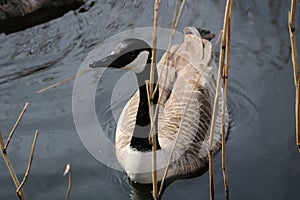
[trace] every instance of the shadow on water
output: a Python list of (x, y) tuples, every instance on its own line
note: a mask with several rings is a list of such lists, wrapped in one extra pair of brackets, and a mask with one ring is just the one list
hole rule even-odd
[[(128, 182), (131, 187), (132, 191), (131, 192), (131, 200), (153, 200), (152, 192), (153, 190), (153, 185), (151, 184), (139, 184), (132, 181), (128, 178)], [(203, 168), (199, 169), (192, 173), (186, 175), (182, 175), (170, 177), (165, 180), (160, 196), (158, 198), (159, 200), (163, 198), (163, 195), (166, 189), (173, 183), (178, 180), (190, 179), (198, 177), (202, 175), (208, 171), (209, 167), (208, 162)], [(161, 181), (159, 181), (158, 184), (158, 190), (160, 190), (161, 185)]]
[(0, 33), (10, 34), (11, 33), (17, 32), (36, 25), (44, 23), (53, 19), (58, 18), (62, 16), (66, 13), (72, 10), (76, 10), (79, 9), (79, 13), (80, 12), (87, 11), (87, 9), (83, 7), (80, 10), (79, 8), (85, 3), (82, 1), (74, 1), (74, 2), (68, 5), (61, 5), (59, 6), (51, 5), (44, 7), (41, 8), (31, 13), (21, 16), (9, 18), (2, 20), (0, 20)]

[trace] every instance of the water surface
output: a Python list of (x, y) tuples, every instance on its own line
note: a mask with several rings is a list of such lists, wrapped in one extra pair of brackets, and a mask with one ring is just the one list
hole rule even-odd
[[(134, 28), (151, 26), (153, 22), (153, 1), (120, 1), (112, 0), (110, 1), (98, 1), (84, 12), (70, 11), (61, 17), (10, 35), (0, 34), (0, 127), (5, 139), (26, 101), (30, 102), (30, 106), (18, 128), (10, 145), (8, 151), (19, 178), (23, 177), (26, 167), (35, 129), (40, 131), (30, 175), (24, 187), (28, 199), (63, 199), (67, 186), (67, 178), (62, 176), (66, 163), (71, 163), (73, 171), (73, 184), (71, 199), (140, 199), (135, 197), (124, 173), (110, 168), (97, 161), (86, 149), (79, 138), (75, 128), (72, 112), (72, 100), (73, 80), (42, 94), (35, 94), (36, 91), (76, 73), (88, 53), (104, 40), (112, 35)], [(294, 100), (295, 96), (287, 20), (290, 3), (282, 0), (274, 1), (248, 1), (236, 0), (234, 8), (228, 101), (231, 119), (230, 132), (227, 142), (228, 156), (227, 158), (231, 199), (295, 199), (299, 196), (300, 174), (300, 156), (295, 146)], [(196, 1), (188, 0), (178, 30), (181, 31), (184, 26), (192, 25), (209, 29), (218, 34), (222, 26), (225, 1)], [(176, 181), (167, 188), (162, 199), (209, 199), (208, 172), (203, 175), (192, 179)], [(97, 103), (96, 108), (102, 111), (107, 109), (107, 94), (111, 94), (110, 81), (117, 81), (122, 74), (116, 71), (109, 71), (98, 87), (96, 97)], [(0, 199), (17, 199), (13, 185), (3, 161), (0, 161)], [(220, 152), (215, 155), (215, 184), (216, 199), (224, 199), (224, 193), (221, 169), (221, 156)], [(162, 1), (160, 16), (160, 27), (170, 28), (174, 1)], [(116, 127), (111, 116), (99, 112), (98, 117), (108, 134)], [(298, 20), (296, 27), (300, 27), (300, 20)], [(296, 37), (300, 38), (299, 30)], [(297, 45), (300, 50), (299, 38)], [(297, 8), (300, 12), (300, 3)], [(143, 193), (138, 194), (145, 198)]]

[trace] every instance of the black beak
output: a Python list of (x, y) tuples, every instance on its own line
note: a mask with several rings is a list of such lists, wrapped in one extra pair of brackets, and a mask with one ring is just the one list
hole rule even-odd
[(210, 41), (211, 40), (215, 37), (215, 34), (212, 33), (208, 30), (203, 29), (199, 28), (197, 28), (197, 29), (201, 36), (203, 38)]
[(116, 59), (116, 56), (114, 55), (110, 55), (102, 59), (97, 61), (93, 61), (89, 63), (89, 67), (91, 68), (95, 68), (114, 67), (113, 64), (113, 63)]

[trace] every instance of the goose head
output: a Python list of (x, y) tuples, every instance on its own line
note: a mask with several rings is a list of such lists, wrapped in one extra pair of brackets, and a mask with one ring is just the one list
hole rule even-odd
[(132, 71), (136, 73), (140, 73), (143, 72), (147, 64), (151, 63), (152, 52), (151, 48), (145, 41), (138, 39), (132, 38), (130, 38), (123, 41), (117, 45), (110, 55), (98, 61), (93, 61), (88, 65), (92, 68), (105, 67), (115, 68)]
[[(101, 67), (114, 68), (135, 72), (139, 86), (139, 103), (137, 112), (136, 117), (136, 123), (132, 138), (131, 140), (130, 147), (141, 152), (152, 151), (152, 146), (149, 141), (150, 123), (149, 109), (148, 100), (147, 89), (145, 83), (145, 81), (149, 76), (151, 59), (152, 55), (152, 49), (145, 41), (138, 39), (130, 38), (123, 41), (116, 46), (109, 56), (97, 61), (93, 61), (88, 65), (92, 68), (97, 68)], [(159, 95), (159, 91), (157, 90), (154, 96), (153, 103), (156, 104), (158, 100)], [(158, 137), (156, 136), (157, 145), (157, 149), (160, 149), (160, 146), (158, 142)]]

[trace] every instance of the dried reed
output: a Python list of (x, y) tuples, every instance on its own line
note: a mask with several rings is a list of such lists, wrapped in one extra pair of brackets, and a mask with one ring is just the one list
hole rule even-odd
[[(0, 147), (2, 155), (2, 156), (9, 171), (11, 177), (14, 183), (16, 188), (18, 188), (20, 184), (16, 174), (10, 160), (8, 155), (4, 148), (4, 144), (3, 139), (1, 132), (0, 133)], [(24, 190), (21, 188), (19, 191), (18, 195), (19, 199), (24, 200), (26, 200), (26, 196)]]
[[(172, 43), (174, 36), (175, 31), (177, 27), (183, 10), (186, 0), (183, 0), (179, 9), (179, 12), (178, 9), (179, 0), (176, 0), (175, 6), (174, 9), (172, 22), (171, 33), (169, 39), (169, 43), (168, 43), (166, 59), (164, 61), (164, 67), (167, 67), (168, 69), (168, 64), (169, 58), (171, 54), (170, 50), (172, 45)], [(164, 176), (160, 185), (160, 190), (159, 188), (158, 196), (160, 196), (162, 191), (164, 182), (167, 174), (168, 173), (168, 169), (170, 164), (170, 160), (172, 156), (172, 151), (170, 154), (170, 157), (168, 161), (167, 167), (165, 171)], [(154, 90), (155, 92), (158, 88), (159, 87), (162, 75), (163, 74), (159, 74), (158, 83), (155, 88)], [(165, 92), (163, 89), (161, 93), (159, 93), (158, 105), (159, 105), (164, 92)], [(154, 117), (155, 120), (158, 114), (158, 110), (159, 106), (157, 106), (155, 110)], [(168, 70), (167, 68), (165, 77), (169, 76), (168, 75)], [(166, 78), (163, 84), (164, 86), (166, 83)], [(174, 143), (173, 152), (176, 142), (176, 140)], [(151, 127), (154, 127), (154, 124), (151, 124)]]
[(157, 147), (156, 140), (156, 132), (154, 124), (154, 120), (153, 105), (154, 90), (153, 86), (155, 74), (156, 57), (157, 47), (157, 31), (159, 15), (159, 9), (161, 0), (155, 0), (154, 13), (154, 23), (153, 21), (154, 26), (152, 44), (152, 57), (151, 61), (150, 78), (150, 86), (149, 83), (147, 85), (149, 86), (148, 90), (149, 110), (151, 125), (150, 135), (150, 139), (152, 146), (152, 181), (153, 189), (152, 193), (153, 197), (155, 200), (157, 199), (158, 189), (157, 179), (156, 162), (156, 151)]
[(82, 71), (76, 74), (66, 78), (56, 83), (41, 89), (35, 92), (38, 94), (42, 93), (50, 89), (55, 88), (55, 87), (64, 83), (71, 80), (76, 78), (77, 77), (82, 75), (88, 72), (93, 70), (92, 68), (88, 68), (88, 69)]
[(20, 191), (23, 186), (25, 183), (28, 177), (30, 171), (33, 158), (35, 149), (36, 141), (37, 141), (38, 133), (39, 133), (37, 129), (34, 136), (33, 144), (32, 142), (32, 144), (30, 156), (26, 171), (22, 181), (18, 188), (17, 187), (16, 193), (19, 197), (20, 193)]
[[(172, 23), (171, 32), (167, 49), (167, 54), (163, 64), (164, 67), (168, 68), (169, 66), (169, 58), (171, 54), (171, 51), (170, 51), (174, 36), (175, 31), (177, 27), (183, 10), (186, 0), (183, 0), (180, 7), (179, 11), (177, 14), (178, 6), (178, 1), (180, 0), (176, 0), (176, 2), (173, 15)], [(161, 73), (159, 76), (158, 80), (158, 84), (156, 84), (156, 86), (154, 90), (154, 94), (158, 88), (160, 84), (161, 78), (163, 74)], [(158, 106), (165, 91), (164, 89), (160, 94), (159, 92)], [(159, 107), (156, 107), (155, 113), (154, 114), (154, 118), (157, 116)], [(167, 68), (166, 72), (165, 77), (168, 77), (168, 72), (169, 70)], [(165, 78), (164, 83), (161, 85), (165, 86), (166, 84), (167, 78)], [(153, 128), (153, 123), (152, 126)]]
[(69, 164), (67, 164), (64, 172), (63, 176), (67, 176), (65, 175), (69, 174), (68, 185), (67, 194), (66, 192), (65, 200), (69, 200), (71, 190), (72, 184), (72, 174), (71, 165)]
[(23, 116), (29, 105), (29, 104), (27, 101), (23, 108), (18, 118), (9, 134), (8, 138), (4, 147), (4, 151), (6, 151), (7, 148), (16, 129), (20, 122)]
[(11, 177), (15, 185), (16, 189), (16, 193), (20, 200), (26, 200), (26, 196), (23, 187), (29, 175), (33, 158), (36, 143), (38, 135), (38, 130), (36, 130), (32, 146), (29, 160), (25, 174), (21, 183), (19, 181), (7, 153), (7, 149), (10, 142), (14, 133), (24, 114), (29, 105), (28, 101), (23, 108), (20, 114), (9, 135), (5, 145), (4, 144), (3, 138), (1, 132), (0, 133), (0, 147), (2, 155), (3, 158), (9, 171)]
[(298, 149), (299, 153), (300, 151), (300, 105), (299, 101), (300, 97), (300, 90), (299, 86), (300, 80), (299, 70), (298, 53), (296, 45), (296, 31), (295, 26), (296, 6), (296, 0), (292, 0), (291, 3), (291, 9), (288, 14), (288, 21), (289, 27), (290, 39), (292, 54), (292, 60), (294, 72), (294, 82), (296, 90), (295, 104), (295, 108), (296, 128), (296, 142)]
[[(167, 58), (170, 58), (169, 57), (170, 53), (169, 49), (170, 50), (174, 34), (175, 30), (176, 16), (177, 16), (178, 4), (179, 0), (176, 0), (175, 6), (173, 14), (172, 25), (171, 32), (169, 40), (169, 43), (167, 49)], [(160, 82), (162, 75), (162, 73), (160, 73), (158, 79), (158, 83)], [(157, 84), (154, 90), (154, 95), (155, 93), (158, 88), (158, 84)], [(162, 95), (162, 94), (159, 94), (159, 98), (158, 103), (158, 105), (161, 99)], [(166, 70), (167, 72), (166, 73), (169, 71), (167, 70)], [(165, 66), (167, 67), (166, 64)], [(169, 59), (167, 59), (165, 59), (167, 60)], [(167, 75), (166, 76), (167, 78)], [(165, 86), (165, 83), (164, 84)]]
[(15, 185), (16, 189), (16, 193), (19, 198), (19, 199), (26, 200), (26, 196), (24, 190), (23, 191), (23, 186), (28, 177), (31, 166), (32, 161), (37, 137), (38, 135), (38, 131), (36, 131), (34, 139), (32, 146), (30, 157), (26, 172), (22, 181), (20, 185), (20, 183), (15, 172), (8, 155), (7, 152), (8, 145), (9, 145), (14, 133), (20, 122), (23, 116), (29, 105), (28, 101), (24, 106), (10, 133), (6, 142), (4, 146), (4, 142), (3, 139), (1, 132), (0, 133), (0, 147), (2, 156), (5, 162), (11, 177)]
[(225, 195), (225, 200), (229, 200), (229, 194), (228, 177), (226, 167), (226, 139), (226, 130), (227, 132), (225, 125), (225, 115), (227, 107), (227, 98), (228, 80), (228, 76), (230, 64), (230, 40), (231, 32), (232, 16), (233, 6), (234, 0), (229, 0), (229, 6), (228, 21), (226, 33), (226, 49), (225, 56), (226, 64), (224, 65), (223, 80), (223, 91), (222, 112), (222, 170), (224, 183)]
[[(155, 138), (157, 133), (155, 129), (155, 120), (157, 116), (159, 106), (156, 107), (154, 114), (153, 111), (153, 104), (152, 100), (157, 89), (158, 89), (159, 83), (161, 79), (162, 74), (160, 74), (158, 79), (158, 83), (154, 89), (153, 91), (153, 84), (150, 84), (150, 88), (149, 86), (148, 90), (149, 112), (151, 120), (151, 128), (150, 132), (152, 144), (153, 150), (152, 148), (153, 158), (153, 163), (152, 167), (153, 171), (153, 196), (155, 200), (161, 194), (163, 182), (162, 183), (160, 189), (157, 194), (157, 186), (156, 163), (156, 142)], [(167, 56), (164, 65), (164, 67), (168, 67), (167, 63), (169, 59), (170, 55), (170, 50), (174, 36), (175, 31), (178, 25), (186, 0), (183, 0), (180, 7), (179, 12), (178, 9), (178, 0), (176, 0), (175, 8), (174, 11), (173, 15), (171, 32), (167, 49)], [(152, 47), (152, 58), (150, 76), (150, 83), (153, 83), (155, 70), (156, 58), (157, 35), (158, 15), (158, 13), (160, 1), (158, 3), (157, 0), (155, 4), (154, 23), (154, 29)], [(158, 105), (159, 105), (163, 94), (161, 94), (165, 91), (161, 91), (163, 92), (159, 94)], [(149, 85), (148, 81), (145, 83)], [(165, 86), (166, 81), (166, 79), (164, 84)], [(168, 73), (168, 70), (165, 72)], [(167, 170), (166, 168), (166, 172), (167, 174)], [(171, 158), (171, 153), (170, 156)], [(167, 74), (166, 75), (167, 78)]]
[[(223, 90), (224, 90), (222, 106), (222, 168), (224, 180), (225, 193), (226, 199), (229, 199), (229, 193), (228, 180), (226, 170), (226, 157), (225, 138), (225, 134), (226, 130), (225, 125), (226, 98), (227, 92), (227, 84), (229, 64), (230, 42), (230, 34), (233, 4), (233, 0), (227, 0), (224, 19), (223, 25), (222, 38), (220, 49), (219, 68), (218, 75), (217, 79), (216, 94), (214, 101), (213, 113), (212, 118), (210, 130), (209, 149), (209, 164), (210, 186), (210, 199), (213, 200), (214, 198), (214, 182), (213, 159), (213, 154), (212, 150), (213, 146), (212, 145), (214, 136), (214, 132), (217, 114), (218, 109), (219, 95), (220, 90), (221, 86), (221, 80), (223, 77), (223, 85), (224, 83)], [(226, 59), (226, 64), (224, 63)]]

